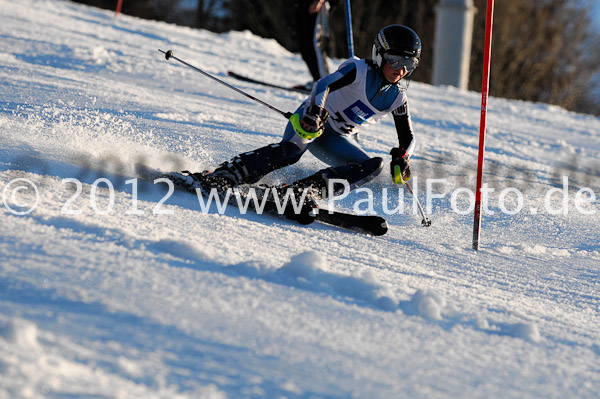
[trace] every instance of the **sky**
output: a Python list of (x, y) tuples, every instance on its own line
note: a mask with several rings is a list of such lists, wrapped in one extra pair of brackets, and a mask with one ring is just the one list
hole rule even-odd
[(594, 3), (592, 15), (592, 18), (595, 24), (596, 28), (600, 31), (600, 0), (595, 0)]

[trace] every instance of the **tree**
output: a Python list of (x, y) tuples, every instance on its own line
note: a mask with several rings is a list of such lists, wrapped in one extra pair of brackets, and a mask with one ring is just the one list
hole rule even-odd
[(277, 40), (280, 44), (289, 50), (294, 52), (298, 51), (298, 47), (294, 40), (293, 21), (295, 9), (289, 0), (255, 0), (250, 2), (246, 0), (230, 0), (229, 5), (229, 11), (232, 23), (231, 28), (235, 30), (249, 30), (260, 36)]
[[(409, 0), (400, 0), (392, 2), (380, 0), (352, 0), (352, 12), (353, 36), (356, 55), (360, 57), (370, 57), (372, 43), (377, 32), (386, 25), (393, 24), (402, 24), (409, 25), (418, 32), (423, 40), (424, 46), (423, 63), (414, 75), (415, 80), (428, 81), (431, 73), (431, 61), (432, 52), (430, 44), (433, 40), (433, 31), (428, 25), (429, 21), (434, 21), (434, 5), (439, 0), (424, 0), (417, 2)], [(229, 9), (233, 23), (232, 27), (237, 30), (248, 29), (261, 36), (273, 38), (289, 50), (295, 52), (299, 50), (294, 38), (293, 25), (294, 12), (299, 12), (292, 7), (289, 0), (257, 0), (250, 2), (243, 0), (231, 0)], [(329, 54), (337, 58), (346, 58), (348, 54), (347, 35), (344, 2), (339, 0), (330, 0), (333, 6), (330, 18), (330, 27), (331, 33)]]
[[(490, 79), (490, 93), (495, 96), (555, 104), (574, 111), (600, 114), (600, 101), (593, 94), (599, 87), (598, 67), (600, 63), (600, 54), (599, 35), (593, 31), (588, 11), (576, 0), (546, 0), (540, 1), (520, 0), (505, 0), (496, 2)], [(470, 88), (478, 91), (481, 87), (486, 0), (476, 0), (476, 5), (480, 12), (476, 16), (471, 67)]]
[(227, 30), (229, 27), (229, 18), (227, 10), (228, 8), (227, 0), (197, 0), (198, 2), (196, 9), (194, 24), (193, 26), (200, 29), (207, 29), (212, 31), (221, 32)]
[[(590, 3), (580, 0), (503, 0), (496, 2), (491, 73), (491, 94), (495, 96), (555, 104), (575, 111), (600, 114), (600, 79), (598, 68), (600, 64), (600, 35), (592, 29), (589, 13)], [(434, 40), (435, 8), (440, 0), (424, 0), (417, 2), (409, 0), (400, 0), (392, 2), (380, 0), (352, 0), (352, 20), (356, 56), (369, 58), (373, 39), (378, 30), (384, 26), (396, 23), (408, 25), (420, 35), (423, 45), (421, 64), (412, 76), (416, 81), (430, 82)], [(261, 36), (273, 38), (291, 51), (298, 51), (290, 28), (293, 15), (288, 0), (257, 0), (250, 2), (243, 0), (232, 0), (230, 10), (235, 29), (248, 29)], [(470, 70), (469, 89), (481, 90), (486, 0), (474, 0), (478, 12), (476, 16)], [(338, 58), (347, 58), (346, 27), (343, 6), (333, 8), (331, 16), (331, 55)]]
[[(422, 0), (417, 2), (413, 0), (398, 0), (393, 2), (381, 0), (353, 0), (351, 3), (353, 34), (356, 55), (362, 58), (370, 58), (372, 45), (377, 32), (383, 27), (393, 24), (401, 24), (411, 27), (421, 38), (423, 49), (420, 65), (412, 76), (415, 81), (430, 82), (432, 70), (433, 44), (435, 20), (435, 6), (439, 0)], [(340, 58), (348, 57), (347, 34), (345, 19), (345, 11), (343, 6), (335, 9), (331, 16), (331, 24), (335, 42), (335, 51), (333, 55)]]
[[(494, 96), (556, 104), (567, 109), (600, 115), (600, 34), (593, 29), (589, 15), (592, 0), (504, 0), (495, 2), (494, 31), (489, 93)], [(183, 11), (179, 8), (181, 0), (125, 0), (122, 12), (140, 17), (179, 23), (216, 31), (247, 29), (260, 36), (273, 38), (290, 51), (298, 52), (293, 30), (293, 19), (296, 12), (290, 0), (199, 0), (194, 11)], [(352, 18), (355, 55), (369, 59), (373, 40), (378, 30), (389, 24), (402, 24), (413, 28), (422, 39), (423, 49), (420, 65), (411, 78), (418, 81), (430, 82), (432, 65), (436, 14), (435, 7), (441, 0), (397, 0), (392, 2), (381, 0), (352, 0)], [(469, 85), (470, 90), (481, 90), (486, 0), (474, 0), (477, 11), (475, 18)], [(348, 54), (344, 1), (329, 0), (334, 5), (330, 18), (331, 33), (329, 54), (337, 58), (346, 58)], [(78, 0), (79, 2), (112, 9), (115, 5), (115, 0)]]
[[(121, 12), (125, 14), (131, 15), (142, 18), (147, 19), (171, 22), (176, 23), (177, 19), (176, 13), (180, 0), (124, 0), (122, 6)], [(73, 1), (101, 8), (114, 10), (117, 3), (115, 0), (73, 0)]]

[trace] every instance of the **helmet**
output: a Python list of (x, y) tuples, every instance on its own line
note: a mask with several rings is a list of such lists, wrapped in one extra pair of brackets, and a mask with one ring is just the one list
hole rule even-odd
[(411, 28), (401, 25), (389, 25), (380, 30), (375, 38), (372, 49), (372, 55), (373, 63), (380, 68), (383, 66), (385, 59), (395, 70), (404, 66), (409, 74), (417, 67), (419, 62), (422, 48), (420, 38)]

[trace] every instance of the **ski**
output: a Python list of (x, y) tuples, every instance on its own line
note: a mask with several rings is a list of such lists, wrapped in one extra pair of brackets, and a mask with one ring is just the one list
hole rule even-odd
[[(356, 232), (380, 236), (386, 234), (388, 230), (387, 221), (382, 217), (374, 215), (359, 215), (326, 209), (320, 207), (314, 208), (304, 204), (299, 207), (299, 213), (293, 206), (290, 200), (285, 207), (269, 199), (263, 200), (257, 201), (264, 205), (259, 211), (304, 225), (310, 224), (315, 221)], [(157, 170), (145, 169), (138, 172), (138, 176), (145, 180), (153, 181), (160, 178), (166, 178), (173, 182), (175, 188), (184, 191), (196, 194), (198, 188), (203, 196), (210, 197), (210, 190), (205, 187), (198, 181), (183, 173), (173, 172), (166, 173)], [(248, 208), (258, 213), (255, 202), (251, 200), (245, 201), (250, 198), (245, 194), (238, 192), (239, 196), (248, 204)], [(239, 207), (238, 198), (231, 194), (228, 198), (228, 203), (233, 206)], [(251, 186), (257, 190), (263, 192), (272, 187), (265, 187)], [(221, 201), (225, 197), (221, 196)]]
[(312, 207), (301, 205), (295, 210), (289, 200), (285, 207), (271, 200), (256, 196), (257, 190), (261, 195), (265, 189), (255, 187), (255, 199), (238, 189), (235, 193), (224, 193), (219, 190), (212, 192), (213, 188), (204, 186), (201, 182), (195, 179), (188, 174), (175, 172), (164, 172), (150, 169), (138, 170), (138, 177), (146, 180), (153, 181), (157, 179), (165, 178), (171, 181), (176, 189), (198, 195), (198, 189), (203, 197), (209, 199), (218, 196), (220, 201), (225, 201), (230, 205), (240, 208), (240, 204), (243, 202), (246, 209), (253, 211), (258, 214), (264, 213), (283, 218), (304, 225), (312, 223), (316, 218)]
[(234, 78), (245, 82), (257, 84), (265, 86), (284, 90), (297, 92), (305, 94), (309, 94), (311, 90), (307, 90), (300, 86), (284, 86), (270, 83), (265, 81), (259, 80), (238, 74), (232, 71), (228, 71), (228, 75)]
[(375, 236), (380, 236), (386, 234), (389, 228), (387, 221), (382, 217), (374, 215), (358, 215), (349, 213), (330, 210), (323, 208), (319, 208), (315, 215), (316, 220), (323, 223), (351, 230), (371, 234)]

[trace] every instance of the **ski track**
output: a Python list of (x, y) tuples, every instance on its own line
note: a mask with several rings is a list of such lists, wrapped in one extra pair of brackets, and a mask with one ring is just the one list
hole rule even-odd
[[(383, 237), (364, 236), (316, 223), (305, 227), (231, 208), (220, 216), (214, 207), (206, 214), (200, 212), (196, 196), (176, 191), (163, 205), (166, 187), (139, 180), (135, 197), (133, 192), (136, 163), (164, 170), (204, 170), (241, 152), (279, 140), (286, 121), (278, 115), (175, 62), (167, 62), (157, 49), (173, 49), (177, 56), (283, 110), (294, 110), (303, 98), (301, 94), (262, 87), (227, 77), (228, 69), (281, 85), (303, 83), (310, 77), (298, 54), (289, 53), (275, 42), (244, 32), (214, 33), (134, 18), (65, 1), (25, 0), (17, 3), (0, 0), (0, 88), (0, 193), (8, 192), (14, 179), (29, 179), (39, 190), (39, 202), (34, 212), (19, 217), (0, 205), (0, 398), (131, 397), (165, 398), (596, 398), (600, 381), (600, 257), (598, 215), (577, 213), (573, 199), (578, 189), (588, 187), (600, 196), (600, 119), (547, 105), (495, 98), (489, 100), (486, 180), (496, 191), (489, 205), (494, 215), (483, 215), (482, 250), (471, 251), (472, 214), (456, 214), (448, 201), (456, 188), (474, 186), (480, 114), (480, 94), (413, 82), (408, 90), (418, 144), (414, 159), (414, 187), (425, 202), (426, 178), (447, 179), (434, 185), (434, 192), (445, 197), (432, 200), (432, 227), (422, 228), (410, 195), (392, 186), (385, 172), (369, 185), (377, 192), (389, 189), (388, 207), (404, 204), (406, 214), (387, 215), (391, 230)], [(396, 138), (391, 119), (362, 132), (361, 143), (371, 154), (386, 157)], [(552, 187), (561, 187), (561, 175), (569, 175), (569, 214), (543, 212), (544, 195)], [(269, 184), (295, 180), (325, 166), (308, 153), (299, 163), (265, 178)], [(523, 189), (523, 211), (513, 216), (500, 212), (498, 194), (506, 186)], [(336, 205), (350, 211), (365, 194), (354, 193)], [(32, 191), (18, 193), (20, 202), (34, 200)], [(76, 185), (63, 179), (81, 180), (81, 194), (76, 194)], [(373, 211), (384, 213), (380, 195)], [(598, 212), (597, 200), (584, 208)], [(136, 197), (139, 214), (130, 214)], [(514, 196), (505, 202), (516, 207)]]

